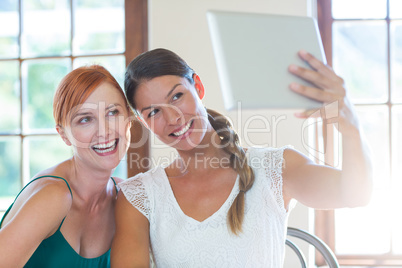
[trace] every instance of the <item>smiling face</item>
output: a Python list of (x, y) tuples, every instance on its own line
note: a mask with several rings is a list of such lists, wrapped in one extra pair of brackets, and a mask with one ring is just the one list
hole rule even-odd
[(71, 110), (68, 117), (70, 119), (68, 124), (64, 127), (58, 127), (58, 130), (66, 144), (72, 146), (75, 159), (84, 163), (88, 167), (111, 170), (117, 166), (127, 151), (130, 139), (130, 127), (131, 125), (127, 105), (123, 96), (114, 86), (107, 82), (103, 82), (96, 88), (82, 104), (78, 105)]
[(208, 130), (212, 130), (207, 118), (207, 114), (201, 100), (204, 95), (204, 88), (198, 76), (194, 74), (194, 84), (192, 84), (185, 78), (179, 76), (169, 75), (164, 75), (141, 83), (138, 87), (134, 97), (134, 101), (138, 112), (141, 116), (143, 121), (158, 138), (166, 144), (179, 150), (189, 150), (200, 145), (205, 136), (205, 134)]

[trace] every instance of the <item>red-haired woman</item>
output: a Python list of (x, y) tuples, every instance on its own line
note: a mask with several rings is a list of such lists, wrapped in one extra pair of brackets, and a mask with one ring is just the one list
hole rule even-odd
[(4, 216), (0, 224), (0, 267), (93, 267), (110, 267), (110, 247), (115, 231), (114, 210), (117, 193), (116, 183), (122, 180), (111, 176), (113, 171), (126, 153), (130, 138), (130, 110), (121, 87), (109, 72), (100, 65), (77, 68), (65, 76), (61, 82), (55, 95), (53, 109), (57, 130), (66, 145), (72, 147), (73, 154), (71, 158), (35, 175), (19, 194)]

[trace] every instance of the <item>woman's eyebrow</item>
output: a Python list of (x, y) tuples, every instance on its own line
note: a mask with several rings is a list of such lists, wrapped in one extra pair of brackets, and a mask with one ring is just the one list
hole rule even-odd
[(113, 103), (109, 105), (105, 108), (108, 109), (110, 109), (116, 107), (121, 107), (123, 106), (118, 103)]
[(179, 83), (175, 85), (174, 85), (170, 91), (168, 93), (165, 98), (165, 99), (169, 98), (169, 97), (172, 93), (178, 86), (182, 85), (183, 84)]
[(76, 113), (72, 116), (72, 120), (73, 119), (80, 116), (87, 116), (93, 114), (89, 112), (79, 112), (81, 113)]
[[(178, 86), (183, 85), (180, 83), (177, 84), (176, 83), (168, 93), (165, 98), (165, 99), (169, 98), (169, 97), (172, 93)], [(145, 110), (150, 109), (154, 106), (152, 104), (151, 106), (145, 107), (141, 109), (141, 113)]]

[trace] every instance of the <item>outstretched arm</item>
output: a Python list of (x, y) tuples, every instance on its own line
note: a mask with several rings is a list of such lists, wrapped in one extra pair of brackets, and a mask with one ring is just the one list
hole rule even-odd
[[(300, 153), (292, 150), (285, 150), (285, 167), (283, 171), (284, 185), (284, 197), (286, 202), (293, 198), (308, 206), (316, 208), (328, 208), (351, 207), (366, 205), (369, 201), (372, 189), (372, 168), (368, 146), (364, 137), (354, 108), (347, 96), (343, 79), (336, 75), (332, 69), (305, 51), (300, 51), (299, 56), (311, 66), (313, 70), (292, 65), (288, 68), (291, 73), (311, 83), (315, 86), (306, 86), (295, 83), (290, 84), (290, 89), (297, 93), (322, 102), (327, 113), (331, 115), (331, 120), (336, 120), (338, 130), (342, 135), (342, 171), (330, 167), (317, 165)], [(309, 110), (295, 114), (301, 118), (309, 118), (315, 111)]]
[(127, 200), (122, 192), (120, 191), (117, 199), (115, 211), (116, 227), (116, 231), (113, 242), (111, 252), (111, 267), (121, 268), (122, 267), (132, 267), (138, 268), (149, 267), (150, 263), (149, 248), (150, 244), (149, 239), (149, 223), (146, 217), (142, 214), (131, 204)]

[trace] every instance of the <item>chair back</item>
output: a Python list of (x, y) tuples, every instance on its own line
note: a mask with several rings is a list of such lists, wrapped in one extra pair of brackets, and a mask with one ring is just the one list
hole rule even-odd
[(323, 241), (316, 236), (298, 228), (288, 227), (287, 230), (287, 235), (288, 237), (286, 241), (286, 245), (292, 249), (300, 260), (301, 266), (303, 268), (307, 268), (307, 262), (305, 257), (303, 253), (300, 249), (292, 240), (292, 238), (297, 238), (302, 240), (313, 246), (323, 257), (327, 264), (329, 268), (339, 268), (339, 264), (334, 253), (332, 251)]

